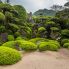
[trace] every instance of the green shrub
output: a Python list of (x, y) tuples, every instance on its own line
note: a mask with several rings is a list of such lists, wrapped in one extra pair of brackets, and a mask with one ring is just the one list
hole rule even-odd
[(21, 36), (20, 32), (15, 32), (14, 36), (15, 34), (15, 37), (17, 37)]
[(20, 54), (17, 50), (6, 47), (0, 47), (0, 65), (9, 65), (14, 64), (20, 60), (21, 59), (21, 55)]
[(56, 27), (51, 27), (51, 30), (55, 32), (59, 31), (60, 30)]
[(35, 38), (28, 40), (36, 44), (39, 44), (40, 42), (47, 41), (48, 41), (48, 39), (42, 38)]
[(29, 41), (24, 41), (23, 43), (22, 41), (20, 45), (22, 46), (20, 46), (23, 50), (28, 51), (32, 51), (37, 49), (37, 45)]
[(69, 42), (69, 39), (62, 39), (61, 41), (61, 45), (65, 45), (64, 44)]
[(20, 48), (27, 51), (28, 49), (29, 51), (36, 50), (37, 49), (37, 45), (29, 41), (21, 40), (17, 40), (15, 41), (10, 41), (3, 44), (2, 46), (8, 47), (19, 50)]
[(5, 26), (0, 26), (0, 33), (2, 33), (6, 31), (6, 30)]
[(47, 30), (43, 27), (39, 27), (38, 30), (38, 32), (41, 32)]
[(69, 36), (69, 30), (67, 29), (61, 31), (61, 36), (64, 38), (68, 38)]
[(0, 12), (0, 21), (4, 21), (5, 19), (5, 15), (4, 14)]
[(12, 35), (8, 35), (8, 41), (14, 41), (14, 36)]
[(44, 51), (49, 50), (49, 46), (48, 42), (41, 42), (39, 46), (39, 50), (42, 51)]
[(1, 46), (9, 47), (15, 49), (15, 41), (9, 41), (5, 43)]
[(65, 48), (69, 48), (69, 43), (66, 43), (62, 46)]
[(47, 42), (41, 42), (39, 45), (39, 50), (42, 51), (51, 50), (52, 51), (56, 51), (60, 48), (60, 44), (56, 41), (51, 40)]
[(25, 40), (21, 37), (17, 37), (16, 40)]

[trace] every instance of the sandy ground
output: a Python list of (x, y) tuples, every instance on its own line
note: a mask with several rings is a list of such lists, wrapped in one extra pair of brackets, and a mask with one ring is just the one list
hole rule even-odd
[(24, 55), (23, 56), (22, 60), (19, 62), (13, 65), (7, 66), (0, 66), (0, 69), (69, 69), (69, 50), (65, 49), (61, 49), (57, 52), (53, 52), (49, 51), (43, 52), (37, 52), (27, 53)]

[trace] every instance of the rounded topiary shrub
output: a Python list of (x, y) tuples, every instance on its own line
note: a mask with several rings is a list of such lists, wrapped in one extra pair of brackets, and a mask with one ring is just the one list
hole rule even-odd
[(60, 48), (60, 44), (56, 41), (51, 40), (47, 42), (41, 42), (39, 45), (39, 50), (42, 51), (51, 50), (52, 51), (56, 51)]
[(44, 51), (49, 50), (49, 46), (48, 42), (41, 42), (39, 46), (39, 50), (42, 51)]
[(8, 35), (8, 41), (14, 41), (14, 36), (12, 35)]
[(69, 43), (66, 43), (62, 46), (65, 48), (69, 48)]
[(27, 51), (32, 51), (37, 49), (37, 45), (33, 43), (28, 41), (23, 41), (25, 42), (21, 42), (20, 46), (21, 45), (20, 47), (24, 50)]
[(69, 39), (62, 39), (61, 42), (62, 47), (64, 44), (69, 42)]
[(35, 38), (28, 40), (36, 44), (40, 44), (40, 42), (49, 41), (48, 39), (42, 38)]
[(15, 49), (15, 41), (9, 41), (5, 43), (2, 45), (3, 46)]
[(1, 45), (0, 50), (0, 65), (9, 65), (14, 64), (20, 60), (21, 59), (21, 55), (20, 54), (17, 50), (6, 47), (2, 47)]

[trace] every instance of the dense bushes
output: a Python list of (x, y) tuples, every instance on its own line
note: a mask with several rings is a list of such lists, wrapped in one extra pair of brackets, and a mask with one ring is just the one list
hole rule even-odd
[(20, 46), (23, 50), (28, 51), (33, 51), (37, 49), (37, 45), (33, 43), (28, 41), (24, 41), (23, 43), (22, 41)]
[(41, 42), (39, 46), (39, 50), (42, 51), (51, 50), (52, 51), (56, 51), (60, 48), (60, 44), (56, 41), (51, 41), (53, 40), (46, 42)]
[(8, 35), (8, 41), (14, 41), (14, 36), (12, 35)]
[(36, 50), (37, 49), (37, 45), (29, 41), (22, 40), (19, 40), (15, 41), (10, 41), (3, 44), (2, 46), (9, 47), (15, 49), (20, 50), (20, 48), (26, 51), (29, 50), (29, 51)]
[(47, 41), (48, 41), (48, 39), (42, 38), (35, 38), (28, 40), (36, 44), (40, 44), (40, 42)]
[(69, 36), (69, 30), (67, 29), (65, 29), (61, 31), (61, 34), (63, 38), (68, 38)]
[(6, 47), (0, 47), (0, 65), (9, 65), (14, 64), (20, 60), (21, 58), (21, 56), (19, 52), (13, 49)]

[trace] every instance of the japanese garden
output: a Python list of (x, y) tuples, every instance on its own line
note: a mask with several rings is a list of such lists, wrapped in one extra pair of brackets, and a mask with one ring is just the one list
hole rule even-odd
[[(4, 1), (0, 0), (0, 69), (65, 69), (69, 69), (69, 37), (69, 2), (68, 0), (63, 4), (65, 5), (58, 5), (54, 4), (49, 8), (51, 9), (43, 8), (39, 9), (33, 13), (31, 12), (27, 12), (26, 8), (24, 6), (17, 4), (18, 5), (12, 4), (9, 2), (12, 0), (6, 0)], [(46, 61), (49, 65), (46, 68)], [(66, 67), (64, 66), (65, 64), (66, 66)], [(51, 68), (50, 67), (51, 64)], [(55, 68), (54, 66), (55, 64)], [(26, 63), (23, 63), (24, 62)]]

